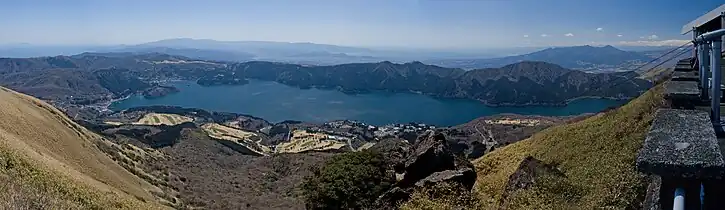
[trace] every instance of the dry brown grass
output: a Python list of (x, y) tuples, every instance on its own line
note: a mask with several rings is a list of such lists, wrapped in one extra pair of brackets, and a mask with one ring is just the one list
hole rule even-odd
[(520, 162), (528, 155), (548, 163), (558, 164), (558, 168), (566, 174), (566, 178), (544, 177), (533, 188), (514, 191), (508, 199), (509, 209), (595, 209), (599, 208), (616, 209), (638, 208), (643, 197), (645, 182), (642, 175), (635, 171), (634, 162), (651, 122), (656, 109), (662, 105), (661, 87), (657, 86), (643, 95), (618, 109), (605, 113), (599, 114), (582, 121), (550, 128), (534, 135), (530, 138), (507, 146), (486, 155), (474, 162), (477, 168), (478, 177), (475, 190), (483, 202), (482, 209), (497, 208), (509, 176), (517, 169)]
[(0, 187), (0, 209), (80, 209), (82, 206), (68, 200), (60, 199), (55, 195), (46, 191), (40, 190), (32, 186), (29, 186), (21, 181), (9, 176), (6, 174), (0, 174), (0, 183), (4, 183)]
[[(498, 149), (474, 161), (478, 175), (471, 199), (464, 195), (451, 197), (444, 193), (434, 197), (427, 191), (416, 192), (410, 201), (403, 204), (402, 209), (498, 209), (502, 208), (507, 209), (639, 209), (644, 196), (646, 184), (644, 176), (635, 170), (635, 161), (637, 152), (641, 146), (656, 110), (663, 105), (661, 85), (656, 87), (620, 108), (593, 116), (587, 119), (549, 128), (534, 135), (529, 138)], [(510, 177), (518, 168), (520, 164), (528, 155), (545, 162), (556, 165), (566, 177), (542, 175), (536, 178), (535, 184), (530, 188), (514, 190), (508, 194), (506, 201), (502, 203), (502, 196)]]
[(261, 144), (260, 140), (252, 141), (251, 138), (257, 136), (258, 134), (231, 127), (230, 127), (215, 123), (208, 123), (201, 126), (204, 131), (211, 137), (217, 139), (228, 140), (232, 142), (236, 143), (249, 149), (260, 154), (267, 154), (271, 153), (271, 149), (267, 146)]
[(149, 113), (145, 115), (134, 124), (145, 125), (175, 125), (193, 121), (193, 118), (185, 116), (175, 114), (157, 113)]
[(414, 192), (409, 201), (403, 203), (400, 207), (401, 210), (440, 210), (463, 209), (476, 209), (481, 207), (481, 201), (475, 195), (470, 192), (461, 191), (461, 186), (443, 182), (427, 189), (419, 189)]
[(292, 132), (292, 139), (288, 142), (280, 143), (276, 148), (275, 152), (280, 153), (298, 153), (308, 151), (321, 151), (335, 149), (340, 149), (348, 145), (340, 141), (330, 140), (325, 140), (327, 136), (326, 134), (318, 133), (311, 133), (304, 130), (296, 130)]
[(155, 207), (155, 199), (148, 191), (157, 189), (125, 170), (100, 151), (93, 143), (101, 138), (72, 121), (57, 109), (42, 101), (4, 88), (0, 88), (0, 164), (4, 166), (0, 172), (11, 184), (8, 191), (19, 192), (21, 200), (34, 200), (34, 195), (42, 195), (46, 197), (58, 199), (58, 207), (62, 208), (67, 204), (73, 207), (79, 206), (83, 208), (138, 208), (142, 206), (146, 208)]

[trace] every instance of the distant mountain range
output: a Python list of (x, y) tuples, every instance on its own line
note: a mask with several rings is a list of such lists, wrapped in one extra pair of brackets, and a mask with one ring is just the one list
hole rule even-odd
[(640, 52), (624, 51), (609, 45), (601, 47), (588, 46), (579, 46), (550, 48), (522, 55), (485, 59), (451, 59), (433, 60), (425, 61), (430, 64), (455, 68), (471, 69), (490, 68), (494, 68), (524, 61), (540, 61), (557, 64), (567, 68), (587, 70), (601, 70), (621, 67), (625, 70), (631, 70), (626, 68), (627, 65), (633, 65), (649, 61), (652, 57)]
[(47, 100), (83, 104), (101, 102), (154, 88), (157, 81), (178, 79), (195, 81), (204, 78), (207, 83), (213, 84), (219, 81), (239, 81), (250, 79), (273, 81), (302, 88), (330, 88), (353, 94), (375, 91), (414, 92), (444, 98), (473, 99), (492, 106), (509, 105), (513, 106), (534, 105), (561, 105), (570, 100), (581, 97), (599, 97), (625, 99), (636, 96), (652, 85), (647, 81), (634, 78), (639, 75), (632, 72), (593, 74), (564, 68), (558, 65), (542, 62), (521, 62), (502, 67), (467, 71), (430, 65), (419, 62), (397, 64), (390, 62), (364, 63), (323, 66), (310, 66), (261, 61), (239, 62), (215, 62), (157, 53), (144, 54), (124, 53), (85, 53), (80, 55), (48, 57), (0, 59), (0, 84)]
[(526, 61), (509, 65), (499, 68), (482, 69), (467, 71), (424, 64), (420, 62), (397, 64), (389, 62), (353, 64), (307, 67), (297, 65), (262, 62), (248, 62), (235, 64), (230, 68), (238, 75), (242, 75), (246, 78), (274, 81), (303, 88), (333, 88), (349, 93), (363, 93), (374, 91), (415, 92), (445, 98), (457, 98), (477, 100), (492, 106), (508, 105), (512, 106), (533, 105), (562, 105), (571, 99), (590, 96), (623, 99), (637, 96), (652, 85), (648, 81), (633, 78), (639, 75), (632, 72), (601, 74), (595, 74), (572, 70), (551, 63)]
[[(444, 67), (465, 69), (496, 68), (523, 61), (542, 61), (557, 64), (567, 68), (577, 69), (589, 71), (610, 71), (626, 69), (634, 64), (641, 63), (648, 59), (651, 54), (631, 51), (623, 51), (611, 46), (599, 47), (585, 46), (561, 47), (544, 49), (538, 48), (522, 48), (475, 50), (425, 50), (403, 49), (379, 49), (307, 43), (272, 42), (264, 41), (221, 41), (205, 39), (195, 39), (181, 38), (163, 40), (135, 45), (103, 46), (56, 46), (44, 47), (25, 44), (15, 45), (0, 45), (0, 57), (30, 57), (80, 54), (84, 52), (119, 52), (143, 54), (150, 53), (158, 53), (183, 56), (195, 59), (232, 62), (259, 61), (267, 61), (306, 65), (334, 65), (352, 63), (372, 63), (386, 61), (397, 63), (403, 63), (416, 61)], [(648, 48), (635, 48), (642, 51)]]
[(223, 61), (268, 61), (310, 65), (333, 65), (351, 63), (366, 63), (388, 61), (399, 63), (418, 61), (428, 64), (451, 68), (471, 69), (492, 68), (498, 68), (511, 64), (526, 61), (540, 61), (557, 64), (567, 68), (596, 72), (630, 70), (639, 64), (649, 61), (652, 56), (648, 53), (621, 50), (611, 46), (596, 47), (592, 46), (581, 46), (549, 48), (525, 54), (501, 57), (487, 57), (483, 55), (475, 55), (416, 52), (403, 52), (376, 50), (363, 48), (305, 43), (257, 42), (244, 41), (240, 42), (229, 42), (210, 40), (182, 39), (169, 39), (123, 48), (118, 50), (144, 53), (155, 52), (186, 56), (192, 58)]

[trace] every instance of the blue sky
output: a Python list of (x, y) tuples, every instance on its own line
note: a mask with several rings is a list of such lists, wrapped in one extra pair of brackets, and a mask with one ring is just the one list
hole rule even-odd
[(170, 38), (192, 38), (237, 41), (245, 40), (303, 42), (358, 46), (434, 48), (484, 48), (534, 46), (555, 46), (593, 44), (608, 44), (653, 45), (691, 38), (679, 34), (680, 27), (724, 2), (715, 0), (252, 0), (165, 1), (161, 0), (54, 0), (40, 1), (28, 0), (4, 1), (0, 2), (0, 44), (25, 43), (44, 45), (86, 45), (135, 44)]

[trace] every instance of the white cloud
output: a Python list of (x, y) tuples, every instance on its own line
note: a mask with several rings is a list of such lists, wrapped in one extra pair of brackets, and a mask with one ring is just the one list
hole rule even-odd
[(601, 27), (600, 27), (595, 30), (597, 31), (601, 31), (605, 30)]
[(617, 37), (622, 37), (624, 35), (618, 34)]
[(658, 36), (656, 35), (651, 35), (647, 37), (647, 39), (654, 40), (654, 39), (658, 39)]
[(691, 41), (692, 40), (640, 40), (638, 41), (621, 41), (620, 40), (619, 45), (628, 46), (678, 46), (682, 45)]
[(524, 38), (528, 38), (530, 36), (528, 35), (523, 35)]
[(542, 34), (539, 36), (544, 37), (548, 37), (548, 35), (546, 34)]
[(575, 35), (572, 33), (568, 33), (563, 36), (572, 37)]

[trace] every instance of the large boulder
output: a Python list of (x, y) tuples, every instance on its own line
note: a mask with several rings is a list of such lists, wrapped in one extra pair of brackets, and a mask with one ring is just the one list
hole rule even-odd
[(454, 154), (448, 142), (443, 134), (432, 131), (429, 131), (419, 136), (415, 143), (407, 152), (402, 153), (407, 155), (402, 162), (397, 164), (399, 166), (396, 172), (403, 174), (402, 179), (395, 183), (393, 188), (380, 196), (376, 202), (376, 206), (382, 209), (393, 209), (399, 204), (409, 199), (413, 191), (434, 186), (440, 183), (450, 183), (458, 186), (462, 186), (461, 190), (471, 191), (476, 179), (476, 174), (474, 165), (464, 157)]
[(529, 156), (522, 160), (517, 169), (509, 178), (504, 191), (499, 201), (500, 206), (499, 209), (509, 209), (510, 203), (508, 203), (509, 198), (517, 191), (522, 190), (529, 189), (541, 182), (541, 179), (546, 176), (553, 178), (564, 178), (567, 176), (554, 165), (546, 163), (530, 156)]
[(383, 155), (386, 160), (389, 164), (391, 169), (394, 169), (396, 173), (404, 173), (405, 169), (404, 164), (406, 160), (407, 154), (412, 146), (404, 139), (390, 138), (381, 140), (370, 148), (369, 149), (373, 151), (377, 152)]
[(450, 147), (443, 134), (432, 131), (428, 131), (419, 137), (409, 154), (404, 163), (404, 170), (405, 174), (402, 180), (398, 184), (402, 187), (409, 187), (418, 181), (436, 172), (455, 169), (455, 155), (451, 152)]
[(446, 182), (458, 184), (466, 189), (470, 191), (472, 189), (476, 179), (476, 174), (474, 166), (469, 167), (465, 166), (455, 170), (447, 170), (433, 173), (425, 178), (418, 181), (415, 184), (416, 187), (425, 188), (434, 186), (440, 183)]
[(379, 196), (374, 205), (376, 209), (384, 210), (393, 209), (397, 209), (398, 205), (403, 202), (411, 198), (412, 193), (413, 189), (406, 189), (396, 186)]

